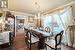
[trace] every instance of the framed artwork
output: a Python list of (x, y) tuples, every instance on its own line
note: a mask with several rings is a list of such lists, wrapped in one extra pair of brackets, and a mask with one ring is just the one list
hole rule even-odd
[(29, 16), (28, 18), (28, 22), (33, 23), (34, 21), (34, 17), (33, 16)]

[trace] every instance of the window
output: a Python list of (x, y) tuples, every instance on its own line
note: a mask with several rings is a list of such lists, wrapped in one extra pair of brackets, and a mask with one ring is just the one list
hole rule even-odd
[(63, 27), (62, 22), (59, 15), (58, 14), (54, 14), (53, 17), (53, 32), (60, 32), (61, 31)]
[(52, 17), (48, 15), (46, 16), (45, 16), (42, 18), (43, 22), (42, 20), (44, 28), (48, 26), (49, 27), (51, 27), (52, 21), (51, 17), (52, 19)]

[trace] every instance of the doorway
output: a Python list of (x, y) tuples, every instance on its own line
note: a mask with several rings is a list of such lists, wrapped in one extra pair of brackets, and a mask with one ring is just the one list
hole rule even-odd
[(24, 16), (16, 16), (16, 32), (22, 33), (23, 31), (24, 33), (24, 18), (25, 20)]

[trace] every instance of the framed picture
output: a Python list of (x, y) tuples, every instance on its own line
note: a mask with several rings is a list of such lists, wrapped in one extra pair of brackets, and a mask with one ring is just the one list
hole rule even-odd
[(28, 18), (28, 22), (33, 23), (34, 21), (34, 17), (33, 16), (29, 16)]

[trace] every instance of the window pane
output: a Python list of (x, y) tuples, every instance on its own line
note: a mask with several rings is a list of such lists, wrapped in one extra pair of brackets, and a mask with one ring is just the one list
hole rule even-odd
[(60, 32), (61, 31), (63, 27), (62, 22), (59, 15), (58, 14), (54, 14), (56, 15), (53, 15), (53, 32)]

